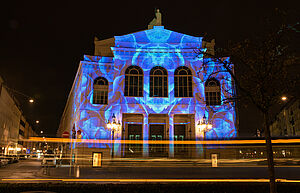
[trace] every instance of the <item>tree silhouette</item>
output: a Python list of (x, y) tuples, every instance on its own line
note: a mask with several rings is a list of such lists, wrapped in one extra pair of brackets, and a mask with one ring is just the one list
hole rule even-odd
[[(219, 71), (209, 75), (213, 77), (215, 74), (225, 72), (229, 73), (234, 81), (237, 91), (237, 95), (231, 98), (224, 99), (228, 101), (235, 101), (241, 98), (245, 99), (252, 104), (262, 113), (264, 122), (263, 130), (266, 142), (267, 157), (270, 182), (270, 193), (276, 193), (273, 153), (270, 132), (270, 127), (272, 116), (272, 109), (279, 104), (282, 95), (293, 96), (299, 87), (299, 77), (296, 70), (299, 65), (299, 58), (296, 50), (299, 23), (294, 21), (292, 25), (288, 23), (288, 16), (287, 12), (276, 9), (273, 14), (265, 20), (261, 32), (256, 34), (255, 37), (236, 43), (230, 43), (224, 48), (215, 49), (215, 53), (211, 54), (205, 50), (196, 50), (200, 57), (204, 56), (222, 65)], [(203, 61), (203, 68), (205, 68), (206, 63)]]

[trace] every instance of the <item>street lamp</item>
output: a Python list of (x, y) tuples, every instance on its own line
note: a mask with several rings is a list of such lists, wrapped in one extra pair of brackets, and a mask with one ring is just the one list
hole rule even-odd
[(281, 99), (282, 101), (286, 101), (287, 99), (287, 97), (286, 96), (282, 96)]
[(198, 129), (200, 133), (203, 133), (203, 139), (207, 138), (206, 137), (206, 132), (208, 132), (212, 129), (212, 125), (210, 124), (206, 118), (205, 113), (201, 121), (199, 119), (197, 126)]
[(111, 122), (108, 120), (106, 125), (108, 129), (112, 132), (112, 159), (114, 156), (114, 132), (116, 131), (118, 132), (121, 128), (121, 124), (119, 120), (117, 124), (116, 118), (114, 112), (112, 116), (112, 120)]
[[(198, 129), (201, 134), (203, 133), (203, 140), (207, 139), (206, 138), (206, 132), (209, 132), (212, 128), (212, 124), (210, 124), (206, 118), (205, 113), (201, 121), (199, 119), (197, 126)], [(206, 153), (205, 151), (206, 149), (204, 145), (206, 144), (203, 144), (203, 146), (204, 160), (206, 157)]]

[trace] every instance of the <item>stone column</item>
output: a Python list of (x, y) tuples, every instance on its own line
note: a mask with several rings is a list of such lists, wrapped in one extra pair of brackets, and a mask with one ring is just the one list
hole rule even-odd
[(169, 129), (169, 157), (172, 157), (170, 158), (174, 157), (174, 114), (169, 114), (169, 119), (168, 123)]
[(145, 113), (144, 115), (143, 124), (143, 157), (148, 157), (149, 155), (149, 147), (148, 143), (149, 137), (149, 127), (148, 114)]

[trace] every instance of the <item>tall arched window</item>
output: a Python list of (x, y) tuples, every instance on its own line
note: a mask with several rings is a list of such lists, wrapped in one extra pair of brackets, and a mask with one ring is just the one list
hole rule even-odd
[(205, 82), (205, 91), (206, 105), (213, 106), (217, 105), (221, 105), (221, 94), (220, 83), (217, 79), (213, 78), (209, 79)]
[(106, 79), (102, 77), (98, 77), (94, 80), (93, 89), (93, 104), (108, 104), (108, 83), (107, 79)]
[(127, 68), (125, 72), (125, 87), (124, 92), (125, 96), (142, 97), (143, 95), (143, 71), (140, 67), (136, 66), (131, 66)]
[(180, 66), (182, 67), (178, 67), (175, 71), (174, 77), (175, 97), (191, 97), (193, 96), (192, 83), (192, 74), (190, 69), (184, 66)]
[(168, 97), (168, 74), (166, 69), (162, 67), (158, 66), (155, 67), (150, 70), (150, 97)]

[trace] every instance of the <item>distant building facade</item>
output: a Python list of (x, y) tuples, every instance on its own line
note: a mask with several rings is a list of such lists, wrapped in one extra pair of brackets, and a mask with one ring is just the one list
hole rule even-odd
[(31, 126), (26, 120), (15, 98), (11, 92), (4, 85), (3, 80), (0, 76), (0, 150), (1, 154), (19, 154), (29, 152), (33, 147), (33, 142), (24, 142), (24, 139), (29, 139), (27, 138), (38, 135), (36, 133)]
[[(116, 139), (139, 140), (169, 140), (170, 144), (166, 145), (164, 149), (155, 148), (147, 143), (131, 146), (119, 144), (114, 145), (114, 156), (167, 156), (172, 157), (178, 153), (176, 146), (172, 142), (178, 140), (203, 140), (204, 136), (208, 139), (229, 139), (237, 136), (235, 106), (234, 102), (224, 102), (226, 98), (235, 96), (234, 84), (227, 72), (213, 73), (220, 70), (221, 65), (194, 52), (200, 49), (214, 52), (214, 42), (204, 42), (202, 37), (195, 37), (165, 29), (164, 26), (151, 26), (154, 28), (104, 40), (95, 39), (95, 56), (84, 55), (84, 60), (80, 62), (78, 70), (63, 113), (57, 134), (60, 138), (64, 130), (72, 133), (72, 129), (79, 130), (83, 139)], [(212, 129), (204, 134), (197, 126), (205, 116), (212, 125)], [(112, 116), (115, 116), (115, 121), (121, 125), (120, 129), (113, 132), (107, 127), (108, 121), (112, 121)], [(206, 67), (202, 66), (205, 61)], [(94, 147), (94, 143), (89, 146)]]
[(286, 136), (291, 137), (296, 136), (300, 136), (300, 100), (298, 99), (293, 99), (284, 106), (281, 110), (276, 116), (275, 120), (273, 122), (270, 127), (271, 135), (274, 136)]

